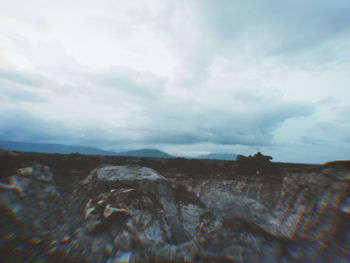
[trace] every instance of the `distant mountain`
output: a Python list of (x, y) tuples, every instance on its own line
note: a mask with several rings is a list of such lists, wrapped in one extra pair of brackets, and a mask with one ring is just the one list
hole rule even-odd
[(0, 141), (0, 148), (11, 151), (35, 152), (48, 153), (57, 153), (64, 154), (77, 153), (91, 155), (101, 155), (124, 156), (140, 157), (163, 158), (175, 158), (167, 153), (154, 149), (144, 149), (129, 151), (122, 152), (106, 151), (98, 148), (82, 146), (77, 146), (58, 144), (29, 143), (25, 142)]
[(233, 154), (217, 153), (212, 153), (205, 155), (201, 155), (196, 158), (203, 159), (209, 159), (226, 160), (236, 160), (237, 154)]
[(4, 141), (0, 141), (0, 148), (12, 151), (34, 152), (49, 153), (58, 153), (65, 154), (76, 153), (94, 155), (117, 155), (117, 153), (112, 151), (105, 151), (101, 149), (92, 147), (78, 146), (67, 145), (59, 144), (54, 144), (32, 143), (20, 142)]
[(166, 153), (159, 150), (153, 149), (139, 149), (141, 150), (137, 150), (121, 152), (117, 153), (117, 155), (122, 156), (142, 157), (163, 158), (174, 158), (174, 157)]

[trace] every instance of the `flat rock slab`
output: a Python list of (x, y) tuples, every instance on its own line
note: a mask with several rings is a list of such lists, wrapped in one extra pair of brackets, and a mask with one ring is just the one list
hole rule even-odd
[(159, 174), (151, 168), (144, 167), (122, 166), (104, 166), (106, 167), (98, 168), (94, 169), (90, 175), (82, 182), (87, 183), (94, 180), (105, 181), (128, 180), (126, 181), (143, 180), (148, 180), (152, 181), (161, 180), (167, 181), (167, 179)]

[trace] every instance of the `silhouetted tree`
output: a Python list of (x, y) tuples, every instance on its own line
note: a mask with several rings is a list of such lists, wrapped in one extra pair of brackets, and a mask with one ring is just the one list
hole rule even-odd
[(241, 155), (237, 155), (236, 159), (238, 166), (239, 171), (242, 172), (250, 174), (257, 174), (269, 172), (271, 173), (276, 171), (275, 167), (272, 162), (271, 164), (272, 157), (267, 155), (263, 155), (261, 152), (257, 152), (254, 156), (249, 155), (248, 157)]

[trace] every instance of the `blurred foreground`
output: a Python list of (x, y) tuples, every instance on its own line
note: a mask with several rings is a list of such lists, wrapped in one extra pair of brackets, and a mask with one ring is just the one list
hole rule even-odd
[(327, 166), (316, 166), (285, 164), (275, 164), (267, 169), (258, 169), (246, 163), (218, 161), (193, 161), (180, 158), (173, 160), (101, 157), (74, 155), (12, 154), (1, 155), (0, 213), (0, 262), (225, 262), (350, 262), (350, 171), (345, 165), (338, 167), (332, 163)]

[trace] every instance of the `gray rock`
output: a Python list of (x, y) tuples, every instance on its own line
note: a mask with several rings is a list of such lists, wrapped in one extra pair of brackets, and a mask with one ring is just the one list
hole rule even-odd
[(286, 173), (282, 180), (274, 181), (259, 177), (233, 179), (229, 180), (178, 177), (170, 181), (150, 168), (133, 166), (105, 166), (94, 169), (85, 179), (76, 184), (72, 193), (63, 195), (57, 190), (54, 177), (47, 166), (38, 165), (20, 169), (15, 174), (0, 183), (1, 240), (0, 251), (5, 262), (188, 262), (347, 262), (349, 258), (350, 236), (348, 205), (349, 201), (350, 175), (336, 170), (326, 170), (320, 173)]

